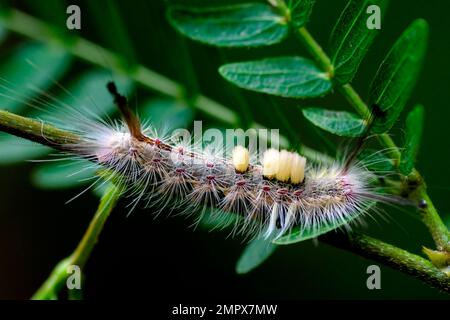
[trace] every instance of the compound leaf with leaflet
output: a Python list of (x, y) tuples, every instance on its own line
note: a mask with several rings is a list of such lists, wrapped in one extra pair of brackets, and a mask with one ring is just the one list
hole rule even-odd
[(291, 21), (294, 27), (299, 28), (304, 27), (302, 26), (306, 25), (309, 20), (315, 1), (316, 0), (292, 0), (294, 1), (290, 1), (289, 6)]
[(219, 72), (225, 79), (242, 88), (259, 92), (280, 96), (294, 98), (307, 98), (323, 96), (332, 89), (332, 83), (328, 74), (319, 69), (313, 61), (305, 58), (292, 56), (294, 57), (278, 57), (254, 61), (225, 64), (219, 68)]
[(40, 95), (41, 92), (46, 90), (53, 86), (54, 82), (60, 79), (70, 66), (71, 57), (65, 50), (55, 46), (31, 42), (18, 47), (9, 57), (0, 67), (0, 76), (3, 80), (0, 89), (0, 108), (8, 111), (17, 113), (24, 109), (28, 101)]

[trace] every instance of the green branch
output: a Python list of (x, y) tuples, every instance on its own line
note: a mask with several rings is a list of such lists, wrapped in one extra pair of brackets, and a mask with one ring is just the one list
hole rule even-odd
[(104, 192), (97, 210), (87, 230), (74, 252), (68, 257), (59, 262), (47, 279), (33, 296), (32, 299), (41, 300), (56, 299), (59, 293), (63, 288), (68, 276), (68, 267), (72, 265), (77, 265), (82, 271), (95, 245), (106, 221), (117, 202), (121, 193), (121, 188), (111, 184)]
[(406, 251), (368, 236), (356, 233), (352, 233), (348, 235), (335, 233), (333, 234), (329, 233), (319, 238), (320, 240), (334, 246), (357, 254), (361, 256), (384, 264), (411, 276), (415, 277), (432, 286), (446, 293), (450, 293), (450, 277), (445, 273), (440, 270), (429, 261), (417, 255), (412, 254)]

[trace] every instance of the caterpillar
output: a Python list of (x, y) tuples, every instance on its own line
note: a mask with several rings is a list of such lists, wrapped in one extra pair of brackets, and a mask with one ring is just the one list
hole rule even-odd
[(233, 228), (233, 233), (240, 233), (246, 236), (277, 239), (294, 231), (314, 237), (324, 232), (341, 227), (350, 228), (351, 224), (359, 221), (371, 208), (376, 201), (388, 202), (389, 197), (378, 193), (372, 185), (377, 178), (363, 163), (356, 160), (314, 164), (295, 152), (270, 148), (263, 153), (262, 159), (254, 160), (254, 155), (243, 145), (236, 145), (228, 157), (211, 152), (201, 146), (189, 145), (184, 141), (176, 143), (172, 137), (161, 137), (153, 127), (141, 121), (128, 106), (127, 99), (118, 92), (114, 83), (110, 82), (107, 87), (122, 115), (122, 121), (106, 121), (88, 117), (80, 111), (77, 116), (81, 121), (75, 120), (71, 122), (71, 130), (81, 138), (64, 145), (63, 149), (78, 157), (88, 159), (107, 169), (106, 179), (114, 179), (124, 186), (124, 194), (132, 198), (132, 208), (143, 201), (145, 207), (157, 207), (156, 213), (178, 210), (185, 215), (196, 215), (198, 221), (210, 208), (214, 208), (213, 216), (218, 218), (233, 214), (239, 217)]

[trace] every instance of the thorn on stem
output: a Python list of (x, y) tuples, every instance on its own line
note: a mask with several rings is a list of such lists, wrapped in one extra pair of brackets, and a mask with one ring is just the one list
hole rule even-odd
[(137, 117), (129, 107), (126, 97), (120, 94), (118, 91), (115, 83), (111, 81), (107, 83), (107, 88), (110, 93), (114, 98), (114, 102), (118, 108), (121, 114), (123, 119), (127, 125), (131, 135), (138, 140), (141, 141), (145, 140), (146, 137), (142, 133), (139, 119)]

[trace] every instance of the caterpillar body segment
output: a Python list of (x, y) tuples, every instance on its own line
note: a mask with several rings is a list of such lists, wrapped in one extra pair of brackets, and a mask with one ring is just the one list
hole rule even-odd
[(218, 209), (218, 215), (236, 213), (241, 216), (241, 223), (235, 227), (237, 231), (252, 236), (278, 237), (296, 228), (307, 231), (319, 229), (326, 225), (339, 225), (352, 220), (367, 208), (370, 202), (370, 181), (374, 177), (364, 167), (356, 165), (346, 169), (340, 164), (308, 166), (304, 157), (290, 151), (270, 149), (266, 151), (261, 162), (252, 163), (247, 148), (238, 146), (234, 149), (230, 158), (205, 154), (201, 149), (175, 145), (156, 137), (147, 136), (146, 132), (155, 132), (150, 128), (142, 128), (142, 135), (132, 135), (126, 124), (108, 127), (103, 125), (98, 133), (84, 136), (83, 143), (71, 146), (74, 153), (94, 160), (119, 175), (127, 187), (127, 192), (138, 202), (142, 201), (146, 205), (158, 205), (160, 213), (166, 209), (180, 209), (186, 213), (203, 212), (210, 207)]
[(75, 131), (81, 138), (79, 142), (64, 147), (75, 155), (99, 163), (120, 180), (125, 187), (126, 196), (132, 199), (132, 209), (140, 203), (145, 207), (150, 206), (158, 213), (176, 211), (188, 215), (196, 215), (198, 219), (212, 208), (219, 219), (233, 215), (239, 216), (233, 230), (251, 237), (260, 236), (276, 238), (294, 231), (308, 234), (343, 226), (347, 228), (352, 221), (358, 221), (374, 202), (388, 197), (378, 195), (371, 186), (375, 176), (357, 161), (328, 163), (310, 165), (303, 156), (286, 150), (268, 149), (258, 161), (244, 146), (236, 146), (229, 157), (186, 142), (176, 142), (170, 137), (158, 136), (157, 130), (143, 123), (131, 112), (124, 97), (119, 94), (112, 83), (108, 87), (124, 119), (111, 124), (97, 118), (83, 118), (78, 111)]

